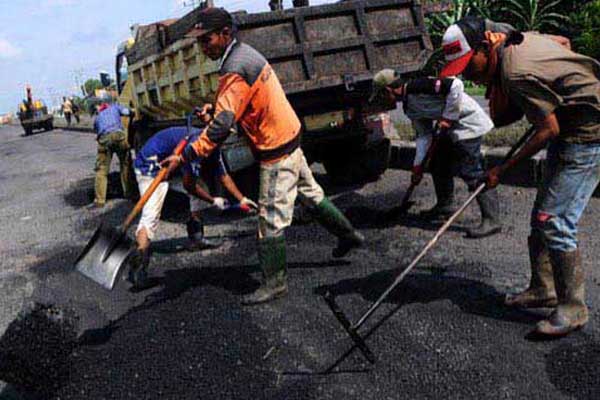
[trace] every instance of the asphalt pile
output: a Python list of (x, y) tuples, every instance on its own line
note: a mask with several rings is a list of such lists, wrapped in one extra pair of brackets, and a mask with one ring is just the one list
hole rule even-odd
[(35, 303), (22, 312), (9, 326), (0, 341), (0, 379), (13, 385), (23, 392), (32, 394), (34, 398), (50, 398), (69, 377), (70, 373), (70, 355), (76, 346), (77, 332), (77, 317), (69, 311), (50, 305)]

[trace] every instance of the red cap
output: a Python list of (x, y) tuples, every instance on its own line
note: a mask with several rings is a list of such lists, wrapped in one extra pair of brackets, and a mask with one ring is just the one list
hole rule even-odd
[(459, 25), (453, 24), (445, 31), (442, 41), (442, 47), (447, 63), (442, 70), (439, 77), (455, 76), (462, 73), (469, 63), (474, 53), (468, 41)]

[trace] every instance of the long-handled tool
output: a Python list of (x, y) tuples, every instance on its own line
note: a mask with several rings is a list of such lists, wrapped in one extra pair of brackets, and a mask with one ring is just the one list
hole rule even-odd
[[(370, 363), (375, 363), (375, 358), (373, 354), (366, 344), (363, 338), (359, 335), (358, 330), (405, 277), (437, 242), (441, 236), (486, 187), (486, 183), (481, 183), (464, 203), (443, 225), (421, 251), (412, 261), (407, 268), (402, 271), (385, 291), (359, 319), (359, 320), (352, 324), (342, 311), (335, 301), (334, 295), (329, 292), (325, 293), (324, 299), (340, 323), (344, 328), (358, 348)], [(505, 157), (504, 162), (511, 158), (515, 153), (533, 134), (535, 130), (532, 126), (511, 149)]]
[[(107, 289), (112, 289), (121, 268), (130, 253), (130, 242), (126, 235), (128, 229), (161, 182), (165, 179), (168, 173), (168, 169), (162, 168), (120, 227), (116, 228), (106, 227), (102, 225), (96, 230), (93, 236), (75, 262), (75, 269), (84, 275)], [(180, 155), (188, 142), (191, 131), (191, 116), (188, 116), (188, 136), (181, 141), (175, 149), (173, 154)]]
[[(411, 182), (407, 190), (404, 195), (400, 206), (395, 207), (386, 212), (385, 215), (386, 220), (394, 220), (407, 213), (409, 209), (413, 206), (414, 202), (411, 201), (412, 194), (416, 188), (420, 183), (420, 181), (416, 182), (411, 180)], [(431, 143), (423, 160), (420, 165), (423, 171), (429, 168), (429, 165), (437, 148), (440, 132), (437, 128), (433, 135)]]

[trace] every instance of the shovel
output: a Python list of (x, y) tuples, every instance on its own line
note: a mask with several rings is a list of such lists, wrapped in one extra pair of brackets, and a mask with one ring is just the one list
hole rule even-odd
[[(168, 169), (162, 168), (143, 195), (120, 227), (116, 228), (106, 227), (102, 223), (75, 262), (75, 269), (98, 284), (109, 290), (113, 288), (118, 275), (122, 266), (130, 253), (131, 240), (127, 238), (126, 233), (131, 224), (141, 211), (158, 186), (166, 177)], [(174, 151), (174, 155), (180, 155), (188, 142), (189, 135), (179, 143)], [(188, 133), (189, 133), (190, 122), (188, 117)]]
[[(376, 359), (374, 355), (365, 342), (363, 337), (359, 334), (358, 330), (375, 311), (404, 278), (418, 263), (437, 242), (443, 234), (462, 213), (475, 199), (480, 193), (486, 189), (486, 183), (481, 183), (463, 204), (443, 225), (421, 251), (401, 273), (396, 277), (394, 281), (360, 318), (357, 322), (351, 323), (335, 301), (334, 295), (328, 291), (323, 296), (325, 301), (338, 321), (346, 331), (352, 340), (361, 352), (370, 363), (374, 364)], [(531, 127), (510, 150), (504, 158), (504, 162), (511, 158), (516, 152), (520, 148), (528, 141), (535, 131), (534, 127)]]

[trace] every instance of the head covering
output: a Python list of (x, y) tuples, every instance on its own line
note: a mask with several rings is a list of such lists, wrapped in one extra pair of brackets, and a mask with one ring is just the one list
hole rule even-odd
[(395, 70), (391, 69), (383, 69), (375, 74), (373, 78), (372, 87), (372, 91), (368, 101), (371, 103), (375, 101), (385, 90), (386, 87), (391, 85), (399, 79), (400, 75)]
[(209, 7), (202, 10), (199, 14), (193, 29), (186, 34), (186, 37), (200, 37), (204, 35), (224, 28), (233, 26), (232, 16), (224, 8)]
[(447, 63), (442, 70), (440, 77), (456, 76), (462, 73), (469, 63), (474, 53), (474, 48), (476, 48), (481, 41), (485, 40), (486, 22), (484, 18), (478, 17), (465, 17), (454, 24), (448, 27), (443, 36), (442, 43), (442, 47), (445, 57)]

